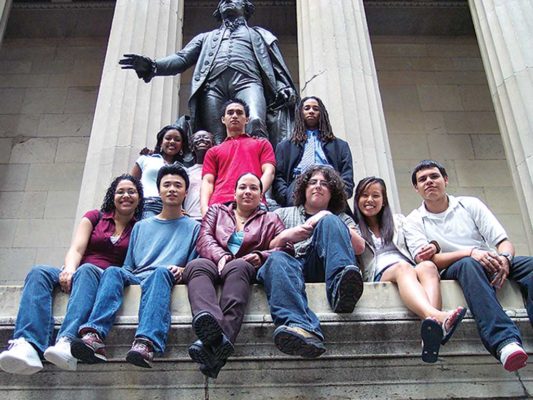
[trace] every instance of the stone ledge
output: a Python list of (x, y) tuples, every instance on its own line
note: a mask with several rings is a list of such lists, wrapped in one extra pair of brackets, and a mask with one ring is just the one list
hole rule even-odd
[[(418, 318), (406, 308), (400, 298), (397, 286), (391, 283), (365, 283), (363, 294), (352, 314), (336, 314), (331, 311), (326, 296), (324, 283), (305, 284), (310, 306), (324, 322), (335, 321), (369, 321), (397, 319), (402, 320), (417, 320)], [(0, 325), (8, 325), (13, 324), (17, 314), (22, 286), (7, 286), (0, 286)], [(527, 318), (524, 302), (519, 287), (514, 283), (507, 282), (502, 289), (498, 291), (498, 297), (505, 310), (512, 318)], [(250, 323), (272, 322), (264, 291), (260, 285), (254, 285), (244, 321)], [(187, 293), (187, 287), (183, 285), (176, 285), (172, 293), (171, 311), (173, 324), (190, 324), (192, 319)], [(131, 286), (125, 289), (124, 303), (118, 314), (116, 324), (136, 324), (140, 297), (141, 293), (140, 286)], [(456, 281), (442, 281), (441, 286), (443, 305), (443, 309), (452, 309), (460, 305), (467, 306), (461, 289)], [(58, 324), (62, 322), (69, 296), (59, 291), (55, 294), (53, 310), (54, 315)]]
[[(236, 350), (217, 380), (206, 383), (187, 353), (187, 347), (195, 338), (190, 325), (191, 318), (186, 286), (180, 285), (173, 290), (172, 309), (173, 320), (165, 353), (157, 357), (152, 370), (145, 370), (127, 364), (124, 359), (135, 333), (140, 290), (136, 286), (127, 288), (124, 305), (106, 342), (110, 363), (95, 365), (79, 365), (77, 372), (64, 372), (47, 363), (41, 373), (31, 376), (15, 376), (0, 372), (1, 394), (12, 400), (46, 398), (64, 400), (74, 397), (82, 399), (128, 399), (164, 398), (197, 399), (209, 394), (214, 399), (264, 399), (385, 398), (389, 399), (466, 398), (527, 398), (533, 391), (533, 365), (512, 374), (507, 373), (482, 346), (473, 320), (469, 314), (450, 342), (441, 348), (441, 357), (435, 365), (424, 364), (420, 359), (420, 321), (403, 306), (395, 285), (387, 283), (367, 283), (362, 297), (353, 313), (342, 315), (332, 313), (326, 300), (324, 284), (307, 284), (307, 291), (311, 306), (321, 318), (327, 352), (317, 360), (307, 360), (284, 355), (275, 348), (272, 341), (273, 327), (264, 292), (260, 286), (255, 285), (242, 329), (236, 344)], [(533, 350), (533, 335), (518, 286), (507, 283), (499, 293), (500, 301), (522, 331), (526, 349)], [(21, 290), (21, 286), (0, 286), (0, 342), (5, 343), (11, 337)], [(443, 303), (446, 309), (465, 304), (461, 289), (456, 282), (444, 281), (442, 285)], [(68, 297), (59, 292), (55, 297), (54, 312), (58, 324), (62, 321)]]

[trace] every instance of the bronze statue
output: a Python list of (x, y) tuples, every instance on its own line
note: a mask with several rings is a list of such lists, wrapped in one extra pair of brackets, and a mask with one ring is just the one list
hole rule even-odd
[(293, 107), (298, 98), (295, 86), (279, 49), (277, 39), (271, 32), (259, 27), (249, 27), (247, 21), (254, 12), (254, 6), (250, 0), (220, 0), (217, 8), (213, 15), (222, 25), (217, 29), (197, 35), (181, 51), (156, 61), (138, 54), (127, 54), (119, 61), (123, 69), (134, 69), (140, 79), (148, 83), (155, 76), (177, 75), (195, 64), (189, 106), (194, 130), (204, 129), (215, 133), (216, 142), (220, 143), (226, 136), (220, 118), (221, 107), (227, 99), (236, 98), (244, 100), (250, 106), (250, 120), (246, 131), (254, 135), (268, 138), (274, 146), (283, 139), (290, 136), (293, 117)]

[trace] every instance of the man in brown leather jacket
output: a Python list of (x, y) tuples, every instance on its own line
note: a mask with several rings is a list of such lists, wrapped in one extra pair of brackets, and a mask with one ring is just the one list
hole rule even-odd
[(181, 73), (196, 64), (192, 79), (189, 104), (194, 130), (203, 129), (214, 133), (216, 142), (220, 143), (225, 137), (225, 133), (221, 126), (218, 111), (223, 103), (230, 98), (243, 99), (250, 107), (250, 121), (246, 130), (256, 136), (267, 137), (274, 145), (290, 135), (290, 128), (279, 121), (287, 121), (289, 110), (295, 104), (297, 97), (295, 86), (279, 49), (277, 39), (271, 32), (259, 27), (248, 27), (247, 21), (254, 11), (254, 5), (248, 0), (221, 0), (213, 16), (223, 23), (218, 29), (197, 35), (180, 51), (157, 61), (135, 54), (126, 54), (124, 59), (120, 60), (123, 69), (134, 69), (140, 79), (148, 82), (155, 76), (175, 75)]

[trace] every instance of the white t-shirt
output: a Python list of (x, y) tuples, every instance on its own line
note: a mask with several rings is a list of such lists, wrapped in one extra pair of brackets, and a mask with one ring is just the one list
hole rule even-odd
[(423, 204), (408, 215), (404, 229), (405, 237), (411, 254), (416, 255), (422, 247), (432, 240), (436, 240), (444, 253), (468, 249), (476, 247), (485, 250), (493, 250), (502, 240), (507, 239), (506, 231), (489, 209), (481, 200), (473, 197), (455, 197), (448, 194), (449, 206), (445, 211), (437, 214), (429, 212)]
[(159, 197), (159, 194), (156, 182), (158, 173), (161, 167), (165, 166), (165, 162), (163, 158), (160, 154), (155, 154), (151, 155), (143, 155), (139, 157), (136, 161), (137, 164), (142, 171), (141, 182), (143, 186), (144, 197)]
[(202, 164), (196, 164), (186, 169), (189, 177), (190, 184), (189, 185), (188, 193), (183, 203), (183, 207), (190, 217), (197, 220), (201, 220), (202, 218), (200, 204), (200, 191), (202, 179)]

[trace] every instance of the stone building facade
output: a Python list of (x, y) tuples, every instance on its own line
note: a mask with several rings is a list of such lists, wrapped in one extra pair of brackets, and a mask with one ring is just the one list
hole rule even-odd
[[(533, 90), (532, 79), (533, 49), (527, 16), (533, 17), (533, 8), (528, 0), (412, 1), (311, 0), (255, 1), (257, 10), (250, 23), (268, 28), (278, 36), (284, 56), (303, 95), (320, 95), (329, 109), (335, 133), (349, 142), (354, 156), (356, 180), (371, 174), (382, 176), (389, 184), (395, 209), (406, 214), (421, 202), (410, 185), (410, 170), (421, 158), (435, 158), (445, 163), (450, 173), (450, 192), (479, 196), (492, 208), (505, 226), (519, 253), (531, 253), (533, 246), (531, 198), (533, 194)], [(211, 14), (218, 2), (212, 0), (20, 1), (1, 0), (1, 25), (6, 27), (0, 50), (0, 283), (20, 283), (33, 263), (60, 264), (77, 220), (83, 211), (98, 205), (111, 178), (130, 169), (140, 148), (153, 145), (158, 128), (186, 112), (191, 70), (179, 77), (156, 78), (147, 86), (131, 72), (123, 72), (116, 63), (124, 52), (135, 52), (159, 58), (180, 48), (195, 34), (217, 26)]]

